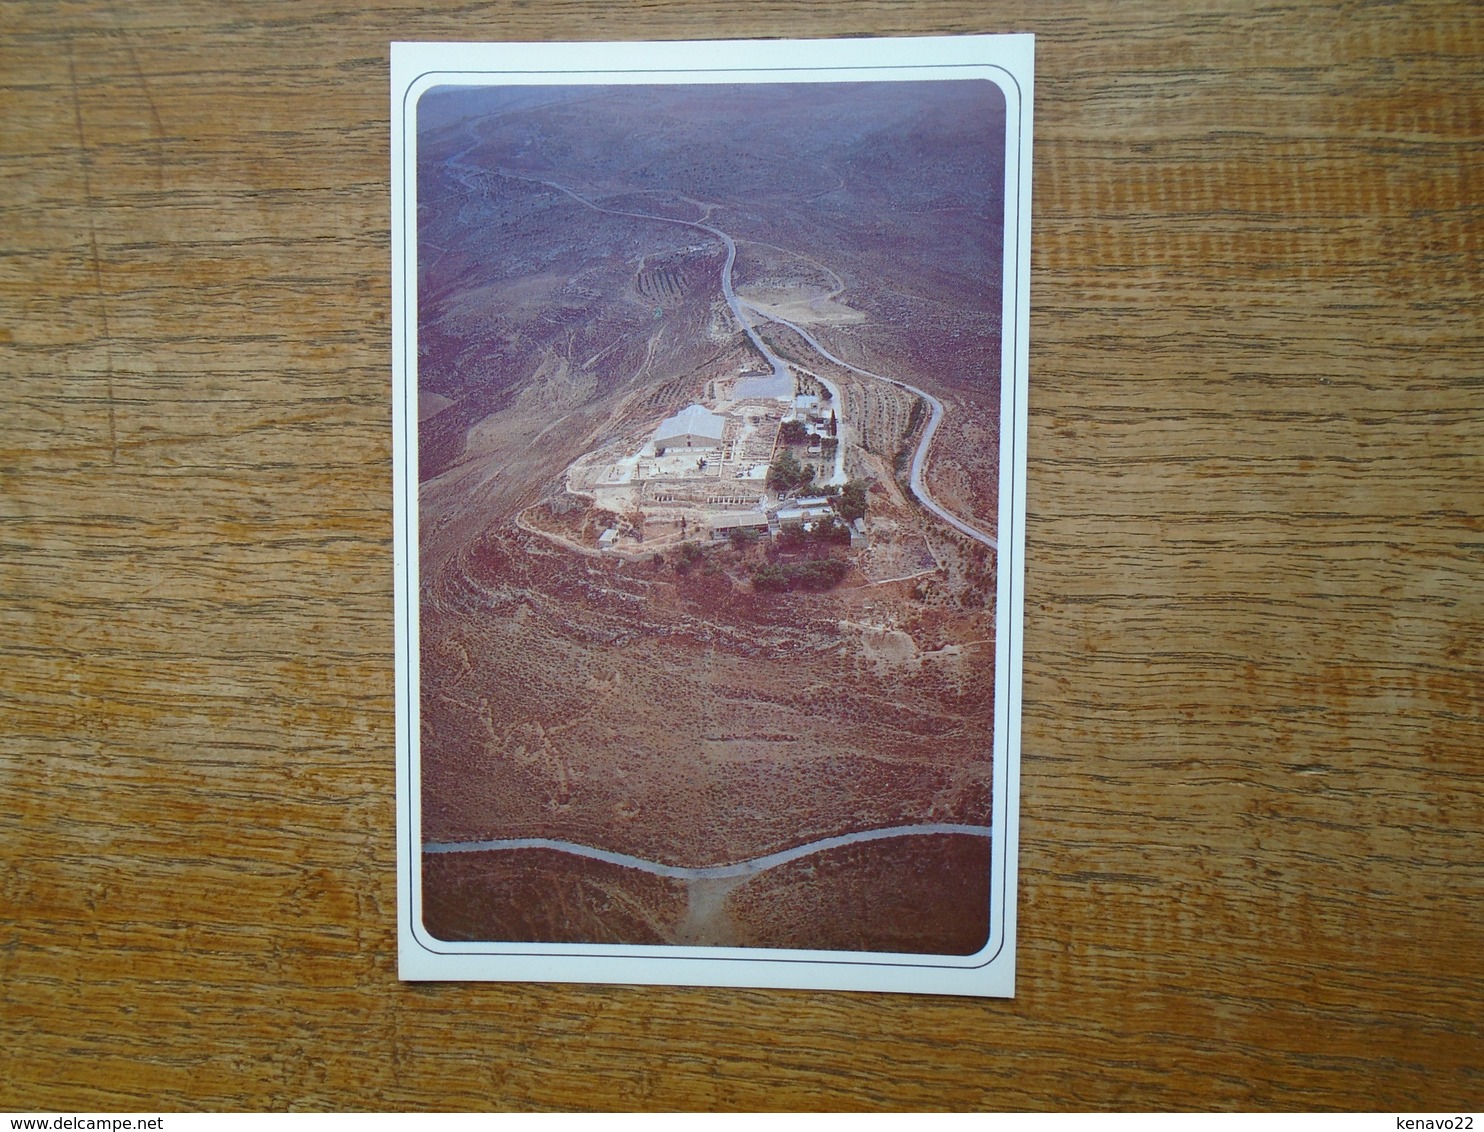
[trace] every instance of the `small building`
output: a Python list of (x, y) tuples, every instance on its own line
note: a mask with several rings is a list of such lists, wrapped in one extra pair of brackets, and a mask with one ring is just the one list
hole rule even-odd
[(824, 496), (798, 500), (789, 506), (781, 508), (775, 513), (779, 524), (792, 523), (804, 523), (832, 516), (835, 512), (831, 501)]
[(851, 548), (863, 547), (868, 545), (864, 518), (858, 517), (849, 526)]
[(758, 511), (747, 511), (712, 515), (708, 520), (712, 540), (720, 540), (730, 537), (733, 532), (739, 530), (750, 531), (760, 534), (768, 533), (770, 523), (765, 515)]
[(653, 442), (656, 449), (713, 448), (720, 447), (725, 429), (725, 418), (697, 404), (692, 404), (661, 423), (654, 435)]
[(619, 536), (617, 529), (613, 527), (609, 527), (600, 534), (598, 540), (598, 545), (600, 549), (609, 549), (616, 545)]

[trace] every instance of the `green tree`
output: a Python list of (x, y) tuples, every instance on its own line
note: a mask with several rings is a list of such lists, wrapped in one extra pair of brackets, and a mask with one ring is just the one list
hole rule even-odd
[(740, 526), (734, 528), (727, 534), (733, 548), (740, 551), (756, 542), (759, 536), (755, 529)]
[(839, 584), (849, 570), (849, 564), (840, 559), (824, 558), (786, 565), (764, 564), (753, 570), (752, 578), (755, 589), (762, 592), (782, 592), (799, 589), (820, 591), (829, 589)]
[(775, 459), (769, 470), (766, 482), (768, 486), (776, 491), (785, 492), (802, 488), (813, 481), (813, 468), (804, 468), (790, 450), (784, 448)]
[(779, 592), (786, 591), (789, 587), (788, 579), (783, 568), (773, 564), (765, 564), (758, 567), (752, 574), (752, 578), (755, 589), (767, 592)]
[(804, 422), (797, 420), (789, 420), (782, 423), (779, 432), (779, 436), (783, 443), (792, 445), (804, 443), (808, 436), (808, 432)]
[(867, 509), (867, 484), (860, 480), (850, 480), (841, 491), (836, 506), (838, 514), (848, 524), (856, 519), (864, 517)]

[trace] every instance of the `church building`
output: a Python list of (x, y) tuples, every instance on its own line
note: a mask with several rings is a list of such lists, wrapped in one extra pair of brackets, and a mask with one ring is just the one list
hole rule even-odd
[(716, 448), (721, 446), (724, 430), (725, 418), (704, 408), (698, 404), (693, 404), (661, 422), (654, 435), (655, 449)]

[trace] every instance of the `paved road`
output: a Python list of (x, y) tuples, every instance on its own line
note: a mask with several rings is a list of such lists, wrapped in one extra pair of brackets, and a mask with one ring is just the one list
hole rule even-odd
[(930, 444), (944, 414), (942, 403), (926, 391), (903, 381), (877, 374), (846, 362), (834, 355), (799, 325), (771, 314), (752, 304), (743, 302), (746, 308), (794, 331), (819, 353), (832, 362), (856, 373), (897, 386), (919, 396), (929, 405), (931, 414), (912, 461), (910, 479), (912, 489), (927, 509), (949, 524), (969, 537), (984, 544), (997, 552), (997, 538), (970, 525), (942, 507), (933, 499), (924, 482), (923, 473)]
[[(732, 273), (737, 251), (735, 240), (727, 233), (709, 224), (626, 210), (611, 209), (598, 205), (558, 182), (501, 171), (500, 175), (546, 186), (562, 193), (588, 208), (602, 213), (686, 226), (704, 231), (722, 240), (727, 249), (727, 258), (721, 274), (722, 289), (729, 306), (753, 343), (773, 368), (774, 376), (790, 377), (785, 362), (769, 349), (744, 313), (744, 308), (792, 330), (827, 360), (859, 374), (895, 385), (922, 398), (930, 406), (930, 417), (912, 461), (910, 476), (911, 487), (926, 508), (958, 531), (998, 552), (997, 538), (969, 524), (944, 508), (933, 499), (924, 481), (923, 474), (930, 445), (944, 414), (942, 403), (925, 391), (908, 383), (868, 371), (844, 361), (833, 354), (808, 332), (796, 324), (771, 314), (752, 304), (739, 299), (733, 288)], [(835, 473), (830, 482), (843, 482), (843, 444), (838, 448)], [(838, 404), (838, 390), (830, 385)]]
[(509, 850), (547, 849), (637, 869), (664, 878), (686, 880), (734, 878), (750, 876), (815, 853), (854, 844), (910, 836), (953, 834), (988, 837), (992, 827), (952, 823), (924, 823), (866, 830), (825, 838), (775, 853), (732, 864), (698, 867), (680, 867), (567, 841), (544, 838), (522, 838), (446, 843), (424, 843), (422, 852), (430, 854), (481, 852)]

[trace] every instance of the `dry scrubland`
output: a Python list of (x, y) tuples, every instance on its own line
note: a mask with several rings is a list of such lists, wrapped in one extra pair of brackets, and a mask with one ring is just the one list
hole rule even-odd
[[(567, 182), (604, 206), (711, 223), (737, 238), (736, 287), (804, 323), (844, 360), (930, 388), (949, 407), (927, 473), (939, 501), (992, 528), (997, 456), (998, 297), (993, 154), (965, 134), (965, 107), (935, 103), (941, 92), (895, 91), (895, 102), (813, 87), (813, 115), (794, 137), (769, 126), (788, 92), (670, 102), (520, 93), (509, 106), (451, 95), (430, 105), (420, 143), (420, 486), (423, 835), (429, 843), (547, 836), (687, 867), (735, 862), (850, 831), (929, 822), (988, 824), (992, 773), (994, 556), (927, 515), (905, 488), (906, 463), (925, 422), (918, 397), (827, 363), (784, 326), (758, 323), (773, 349), (840, 386), (843, 418), (860, 427), (846, 457), (850, 475), (869, 481), (870, 549), (850, 551), (844, 580), (826, 592), (760, 593), (748, 577), (767, 546), (709, 545), (699, 557), (579, 553), (595, 524), (563, 491), (564, 469), (599, 446), (642, 435), (719, 379), (759, 362), (720, 295), (723, 245), (695, 228), (595, 212), (540, 181)], [(443, 938), (686, 943), (967, 953), (984, 941), (989, 847), (961, 834), (863, 843), (812, 855), (741, 881), (666, 881), (637, 870), (540, 849), (428, 855), (422, 867), (426, 926)], [(994, 237), (966, 249), (965, 227)], [(626, 129), (622, 153), (607, 139)]]
[[(424, 602), (424, 752), (424, 837), (432, 842), (542, 836), (567, 839), (677, 865), (705, 865), (742, 860), (850, 830), (931, 821), (983, 822), (989, 806), (993, 705), (991, 612), (936, 608), (922, 581), (873, 586), (858, 577), (825, 594), (758, 595), (726, 572), (730, 546), (712, 551), (718, 572), (590, 558), (562, 550), (535, 534), (491, 532), (465, 561), (467, 573), (448, 570)], [(751, 934), (777, 937), (790, 922), (803, 931), (790, 945), (813, 946), (818, 922), (776, 912), (787, 893), (770, 880), (773, 929), (755, 922)], [(515, 931), (550, 914), (511, 906), (484, 921), (485, 931)], [(860, 847), (852, 862), (868, 871), (898, 849), (875, 843)], [(652, 888), (652, 877), (606, 866), (622, 889), (625, 874), (641, 889)]]
[(869, 843), (826, 851), (746, 878), (683, 882), (546, 849), (431, 855), (424, 864), (425, 924), (439, 939), (485, 941), (496, 924), (511, 938), (541, 942), (711, 945), (912, 952), (973, 953), (985, 943), (990, 860), (986, 841), (965, 835), (939, 835)]

